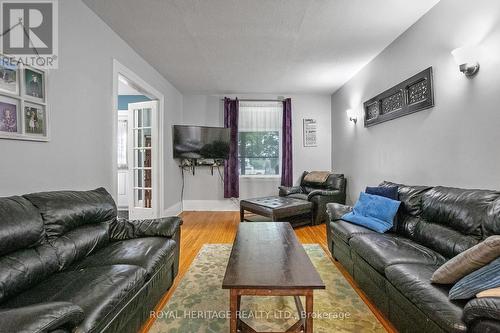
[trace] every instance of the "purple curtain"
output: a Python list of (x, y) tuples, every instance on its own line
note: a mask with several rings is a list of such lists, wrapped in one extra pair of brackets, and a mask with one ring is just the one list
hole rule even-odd
[(239, 198), (239, 177), (238, 146), (238, 116), (239, 106), (238, 99), (232, 100), (228, 98), (224, 98), (224, 125), (226, 128), (230, 128), (230, 141), (229, 158), (225, 161), (224, 176), (224, 198)]
[(292, 99), (288, 98), (283, 101), (283, 115), (282, 138), (282, 159), (281, 182), (282, 186), (293, 186), (293, 172), (292, 149), (292, 117), (291, 100)]

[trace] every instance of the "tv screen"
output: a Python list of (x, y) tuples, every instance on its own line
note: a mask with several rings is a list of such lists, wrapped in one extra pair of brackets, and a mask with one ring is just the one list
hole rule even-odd
[(196, 126), (174, 125), (173, 130), (173, 144), (174, 158), (197, 159), (212, 159), (219, 160), (228, 158), (230, 138), (230, 129), (221, 127), (208, 127)]

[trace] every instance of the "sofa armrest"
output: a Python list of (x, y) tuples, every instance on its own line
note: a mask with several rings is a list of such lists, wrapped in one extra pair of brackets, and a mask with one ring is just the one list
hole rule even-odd
[(279, 189), (279, 196), (283, 196), (281, 197), (287, 196), (291, 194), (302, 193), (302, 190), (300, 186), (286, 187), (288, 186), (280, 186)]
[(318, 195), (322, 196), (341, 197), (343, 196), (343, 193), (338, 190), (314, 190), (310, 192), (309, 191), (307, 199), (310, 200), (315, 196), (319, 196)]
[(328, 204), (327, 205), (327, 212), (329, 216), (331, 221), (336, 221), (340, 220), (342, 216), (352, 211), (352, 207), (350, 206), (345, 205), (337, 203), (330, 203)]
[(43, 303), (17, 308), (4, 309), (0, 310), (0, 321), (2, 324), (0, 327), (0, 333), (15, 332), (29, 332), (38, 333), (53, 331), (63, 327), (67, 328), (70, 330), (78, 325), (84, 318), (84, 312), (80, 307), (72, 303), (66, 302), (51, 302), (47, 303)]
[(110, 225), (110, 238), (113, 240), (121, 240), (144, 237), (152, 237), (156, 236), (172, 238), (176, 233), (182, 223), (182, 219), (176, 216), (168, 217), (154, 219), (132, 220), (118, 218), (112, 221)]
[(483, 298), (475, 298), (470, 301), (465, 305), (463, 313), (463, 319), (466, 324), (470, 324), (477, 320), (482, 319), (490, 319), (500, 321), (500, 297), (485, 297)]

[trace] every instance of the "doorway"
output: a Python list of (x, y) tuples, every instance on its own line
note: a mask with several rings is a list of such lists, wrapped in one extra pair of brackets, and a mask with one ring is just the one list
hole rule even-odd
[(163, 96), (157, 92), (133, 73), (117, 62), (114, 67), (115, 80), (114, 85), (115, 140), (114, 148), (116, 161), (114, 170), (116, 187), (115, 199), (118, 207), (119, 216), (127, 217), (131, 219), (143, 219), (160, 217), (163, 210), (162, 198), (163, 188), (162, 144), (163, 140), (163, 119), (162, 115), (163, 101)]

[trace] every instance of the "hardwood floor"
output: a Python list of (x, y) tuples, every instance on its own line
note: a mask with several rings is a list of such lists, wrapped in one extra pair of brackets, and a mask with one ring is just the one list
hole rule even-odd
[[(164, 296), (155, 309), (160, 311), (168, 301), (192, 263), (197, 254), (204, 244), (232, 243), (235, 237), (239, 221), (239, 212), (221, 212), (209, 211), (203, 212), (197, 211), (195, 212), (183, 212), (181, 216), (184, 222), (182, 227), (179, 274), (176, 278), (172, 287)], [(300, 242), (304, 244), (309, 243), (316, 243), (321, 245), (327, 255), (329, 255), (333, 262), (376, 316), (388, 332), (397, 332), (395, 328), (390, 323), (367, 298), (340, 264), (331, 257), (327, 246), (325, 225), (299, 227), (295, 229), (296, 234)], [(141, 329), (140, 333), (147, 333), (154, 320), (149, 320)]]

